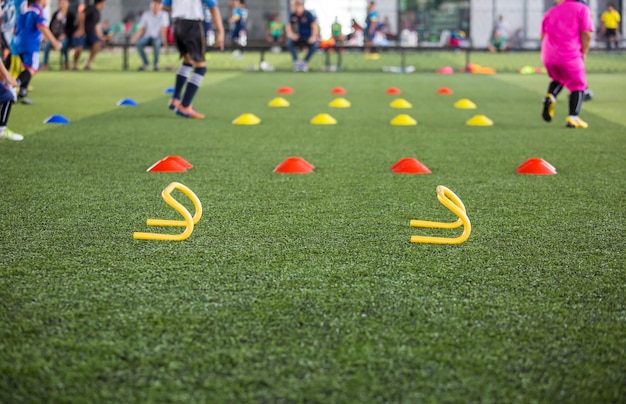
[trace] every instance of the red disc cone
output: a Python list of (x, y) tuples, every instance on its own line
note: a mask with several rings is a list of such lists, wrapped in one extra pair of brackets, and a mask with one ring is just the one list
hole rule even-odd
[(519, 174), (546, 175), (552, 175), (557, 173), (556, 168), (542, 158), (530, 158), (522, 164), (518, 166), (516, 172)]
[(163, 159), (164, 160), (169, 160), (173, 161), (177, 163), (183, 167), (188, 169), (189, 168), (193, 168), (193, 165), (187, 161), (183, 158), (179, 156), (168, 156)]
[(394, 164), (391, 168), (392, 172), (399, 174), (428, 174), (432, 172), (423, 164), (414, 158), (403, 158)]
[(149, 172), (185, 172), (187, 169), (175, 161), (168, 159), (164, 159), (159, 161), (150, 167), (145, 171)]
[(438, 95), (439, 94), (445, 95), (449, 95), (453, 94), (453, 92), (450, 88), (444, 87), (442, 87), (437, 90)]
[(294, 92), (294, 91), (291, 87), (285, 86), (284, 87), (280, 87), (277, 91), (278, 94), (293, 94)]
[(394, 95), (401, 94), (401, 90), (399, 88), (395, 87), (391, 87), (387, 89), (386, 92), (388, 94)]
[(342, 87), (335, 87), (331, 90), (331, 94), (347, 94), (347, 91)]
[(315, 166), (300, 157), (289, 157), (277, 166), (273, 171), (274, 172), (281, 173), (300, 174), (312, 173)]

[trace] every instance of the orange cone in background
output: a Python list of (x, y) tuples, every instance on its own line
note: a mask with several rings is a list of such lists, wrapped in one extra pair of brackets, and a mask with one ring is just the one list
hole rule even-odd
[(281, 87), (277, 90), (278, 95), (279, 94), (293, 94), (294, 92), (294, 91), (291, 87), (285, 86)]
[(557, 173), (556, 168), (542, 158), (530, 158), (522, 164), (518, 166), (516, 172), (519, 174), (544, 175), (552, 175)]
[(185, 172), (187, 169), (180, 164), (173, 160), (165, 158), (161, 160), (154, 164), (145, 171), (149, 172)]
[(312, 173), (315, 167), (304, 159), (300, 157), (289, 157), (278, 165), (272, 172), (278, 173), (295, 174), (303, 174)]
[(397, 174), (430, 174), (431, 172), (428, 167), (414, 158), (403, 158), (391, 166), (391, 171)]
[(168, 160), (173, 161), (177, 163), (183, 167), (187, 169), (189, 168), (193, 168), (193, 165), (180, 156), (168, 156), (163, 159), (164, 160)]

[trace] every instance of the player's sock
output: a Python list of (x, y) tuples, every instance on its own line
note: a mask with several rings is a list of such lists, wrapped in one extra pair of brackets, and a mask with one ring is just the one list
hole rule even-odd
[(183, 98), (181, 103), (183, 107), (188, 107), (191, 103), (197, 91), (203, 80), (203, 76), (205, 75), (206, 71), (206, 67), (196, 67), (193, 72), (188, 81)]
[(183, 63), (179, 68), (176, 76), (174, 92), (172, 98), (175, 99), (181, 99), (182, 90), (193, 68), (193, 65)]
[(27, 92), (28, 86), (29, 83), (32, 77), (32, 76), (31, 72), (27, 69), (25, 69), (19, 74), (17, 78), (18, 84), (20, 88), (19, 95), (21, 97), (25, 97)]
[(584, 98), (584, 91), (572, 91), (570, 95), (569, 104), (569, 116), (578, 116), (582, 107), (583, 102)]
[(563, 84), (562, 84), (557, 81), (552, 81), (549, 85), (548, 89), (548, 93), (552, 94), (555, 98), (556, 100), (556, 98), (563, 88)]
[(10, 101), (6, 101), (0, 105), (0, 127), (2, 127), (6, 128), (10, 114), (12, 105), (13, 103)]

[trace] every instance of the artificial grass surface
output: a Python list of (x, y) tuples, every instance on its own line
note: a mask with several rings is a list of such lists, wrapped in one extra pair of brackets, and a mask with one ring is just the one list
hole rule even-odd
[[(36, 77), (33, 106), (15, 106), (9, 126), (28, 135), (22, 143), (1, 141), (2, 170), (0, 285), (0, 401), (345, 401), (496, 401), (593, 402), (622, 400), (626, 392), (624, 232), (624, 125), (595, 113), (591, 107), (623, 96), (618, 75), (590, 77), (603, 90), (582, 111), (590, 130), (567, 130), (563, 125), (567, 102), (558, 103), (555, 123), (545, 124), (537, 114), (546, 83), (541, 77), (507, 76), (344, 74), (208, 74), (194, 107), (208, 115), (205, 121), (185, 121), (168, 112), (163, 89), (172, 85), (173, 74), (78, 74), (78, 83), (67, 83), (68, 74), (56, 73)], [(189, 186), (203, 202), (204, 216), (189, 239), (180, 243), (133, 241), (132, 231), (146, 231), (146, 218), (177, 218), (158, 193), (173, 180)], [(436, 201), (435, 186), (446, 185), (464, 201), (474, 229), (468, 241), (458, 247), (409, 244), (410, 234), (454, 235), (457, 231), (410, 229), (409, 219), (454, 220), (451, 214)], [(195, 166), (183, 174), (145, 173), (147, 166), (170, 154), (183, 156)], [(530, 157), (542, 157), (558, 168), (557, 176), (516, 176), (515, 167)], [(271, 173), (276, 164), (295, 154), (316, 165), (315, 174), (294, 176)], [(416, 157), (434, 172), (429, 176), (393, 175), (388, 168), (401, 157)], [(327, 108), (333, 86), (345, 86), (353, 108), (343, 110)], [(398, 85), (414, 109), (391, 110), (385, 88)], [(265, 106), (283, 84), (294, 87), (290, 109)], [(254, 127), (231, 126), (231, 120), (245, 111), (258, 115), (264, 122)], [(388, 120), (406, 111), (419, 121), (418, 127), (391, 127)], [(307, 122), (319, 112), (331, 113), (340, 123), (331, 127), (312, 126)], [(479, 112), (495, 121), (494, 127), (467, 127), (465, 121)], [(64, 113), (73, 123), (52, 127), (40, 122), (53, 113)], [(478, 110), (454, 110), (452, 102), (465, 96), (478, 104)], [(141, 101), (134, 109), (113, 106), (125, 96)], [(454, 89), (453, 97), (434, 94), (441, 85)]]

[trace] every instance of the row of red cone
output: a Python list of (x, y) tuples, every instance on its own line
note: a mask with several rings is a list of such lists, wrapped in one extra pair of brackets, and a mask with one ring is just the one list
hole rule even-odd
[[(148, 172), (184, 172), (194, 166), (179, 156), (167, 156), (147, 169)], [(312, 173), (316, 166), (299, 157), (289, 157), (277, 166), (273, 171), (277, 173), (300, 174)], [(521, 174), (547, 175), (556, 174), (556, 168), (541, 158), (531, 158), (526, 161), (517, 168), (516, 173)], [(391, 171), (398, 174), (430, 174), (431, 172), (429, 168), (415, 158), (403, 158), (391, 166)]]
[[(556, 168), (541, 158), (531, 158), (526, 161), (517, 168), (516, 173), (521, 174), (547, 175), (556, 174)], [(313, 172), (315, 166), (300, 157), (289, 157), (275, 168), (274, 172), (282, 173), (303, 174)], [(392, 172), (399, 174), (430, 174), (431, 172), (429, 168), (415, 158), (403, 158), (390, 167)]]
[[(279, 94), (293, 94), (295, 91), (290, 86), (285, 86), (278, 88), (276, 92)], [(343, 95), (347, 94), (347, 90), (342, 87), (335, 87), (330, 90), (331, 94), (336, 94)], [(391, 87), (386, 90), (386, 94), (395, 95), (401, 94), (403, 92), (399, 88), (395, 87)], [(442, 87), (437, 90), (437, 93), (442, 94), (453, 94), (452, 90), (446, 87)]]

